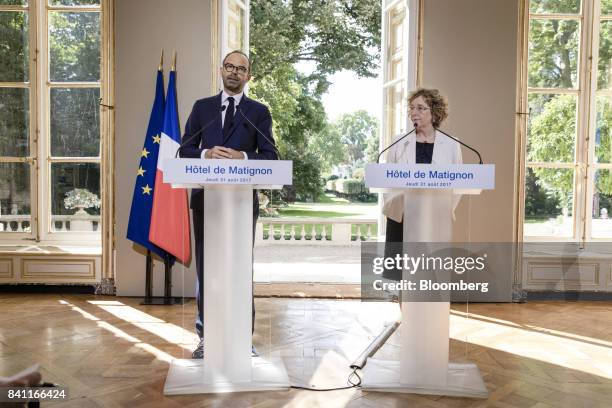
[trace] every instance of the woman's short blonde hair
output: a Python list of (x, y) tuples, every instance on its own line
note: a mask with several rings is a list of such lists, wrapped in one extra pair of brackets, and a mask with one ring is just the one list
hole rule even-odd
[(431, 111), (432, 117), (432, 123), (434, 128), (438, 128), (443, 121), (448, 117), (448, 106), (445, 99), (437, 89), (430, 89), (420, 88), (410, 94), (408, 100), (411, 104), (417, 97), (422, 97)]

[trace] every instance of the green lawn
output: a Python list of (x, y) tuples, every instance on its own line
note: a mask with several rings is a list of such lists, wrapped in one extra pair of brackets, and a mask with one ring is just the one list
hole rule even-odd
[(333, 194), (329, 193), (322, 193), (318, 198), (317, 203), (324, 204), (333, 204), (344, 205), (352, 203), (348, 200), (343, 198), (337, 197)]
[(550, 218), (556, 218), (555, 216), (545, 217), (547, 216), (543, 217), (527, 217), (524, 219), (524, 223), (527, 224), (536, 224), (543, 223), (549, 221)]
[(287, 208), (283, 209), (279, 209), (279, 213), (281, 217), (291, 217), (314, 218), (340, 218), (350, 216), (356, 216), (360, 213), (353, 213), (330, 211), (324, 211), (313, 208), (306, 206), (301, 206), (291, 205)]
[(377, 207), (377, 203), (353, 203), (345, 199), (336, 197), (332, 194), (323, 194), (316, 203), (296, 202), (278, 210), (280, 217), (323, 218), (370, 217), (375, 217)]

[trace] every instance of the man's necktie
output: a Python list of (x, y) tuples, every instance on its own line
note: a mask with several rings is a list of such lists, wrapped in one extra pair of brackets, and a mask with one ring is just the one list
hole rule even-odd
[(233, 121), (235, 110), (234, 102), (234, 98), (233, 97), (229, 97), (227, 98), (228, 104), (228, 106), (225, 112), (225, 116), (223, 130), (223, 135), (225, 139), (229, 134)]

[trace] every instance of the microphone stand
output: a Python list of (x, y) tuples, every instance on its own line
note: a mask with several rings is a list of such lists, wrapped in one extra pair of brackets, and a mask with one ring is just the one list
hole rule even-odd
[[(215, 122), (217, 121), (218, 117), (215, 117), (215, 118), (203, 126), (196, 132), (192, 135), (188, 137), (185, 141), (181, 142), (175, 154), (175, 158), (177, 158), (181, 148), (185, 146), (186, 144), (190, 142), (198, 135), (210, 126)], [(222, 105), (219, 112), (220, 113), (226, 110), (226, 106)]]

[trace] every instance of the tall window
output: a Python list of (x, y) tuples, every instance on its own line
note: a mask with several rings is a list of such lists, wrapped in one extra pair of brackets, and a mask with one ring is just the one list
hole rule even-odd
[(220, 21), (222, 22), (221, 41), (221, 58), (230, 51), (235, 50), (240, 50), (248, 52), (248, 41), (249, 35), (248, 31), (249, 9), (249, 2), (244, 0), (227, 0), (220, 3)]
[(408, 23), (406, 16), (407, 10), (404, 3), (400, 2), (385, 11), (388, 45), (386, 49), (387, 62), (385, 76), (386, 82), (385, 86), (387, 107), (387, 120), (386, 122), (388, 134), (392, 137), (397, 135), (406, 129), (406, 103), (405, 99), (406, 85), (406, 74), (404, 70), (406, 55), (405, 49), (406, 33), (404, 25)]
[(384, 107), (381, 145), (388, 145), (394, 137), (405, 131), (408, 117), (407, 104), (407, 97), (408, 91), (416, 88), (417, 44), (417, 0), (383, 0), (382, 24), (383, 62), (383, 103)]
[(227, 44), (229, 50), (246, 50), (245, 43), (246, 45), (247, 37), (245, 31), (247, 18), (245, 18), (247, 7), (246, 1), (229, 0), (227, 3), (227, 23), (228, 27), (227, 34), (228, 35)]
[(524, 221), (523, 235), (528, 239), (583, 241), (612, 238), (612, 148), (610, 142), (610, 130), (612, 126), (611, 92), (612, 22), (612, 0), (528, 0), (527, 103), (529, 114), (526, 123), (526, 151)]
[(0, 107), (0, 238), (13, 240), (22, 238), (46, 241), (67, 240), (100, 240), (100, 187), (101, 123), (100, 110), (102, 59), (102, 6), (99, 0), (0, 0)]

